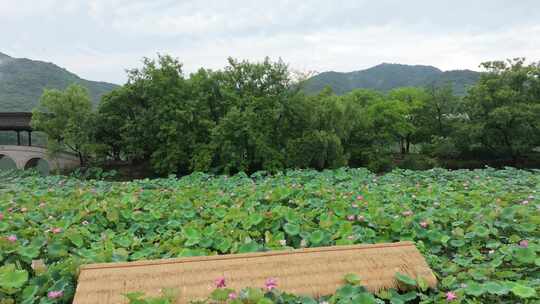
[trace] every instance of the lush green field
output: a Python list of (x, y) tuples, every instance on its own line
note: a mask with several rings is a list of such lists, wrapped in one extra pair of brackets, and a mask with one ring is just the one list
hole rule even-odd
[[(331, 171), (290, 171), (281, 175), (267, 176), (262, 175), (223, 177), (195, 174), (179, 179), (146, 180), (121, 183), (98, 181), (84, 181), (55, 176), (47, 177), (0, 175), (0, 293), (1, 303), (11, 303), (8, 299), (15, 299), (15, 303), (69, 303), (76, 285), (75, 274), (80, 263), (119, 261), (244, 252), (341, 244), (390, 242), (413, 239), (440, 280), (438, 290), (418, 291), (401, 298), (395, 295), (391, 303), (403, 303), (406, 298), (416, 303), (537, 303), (540, 299), (540, 171), (501, 170), (451, 171), (441, 170), (419, 171), (396, 171), (379, 177), (361, 169)], [(340, 296), (329, 301), (351, 302), (350, 293), (342, 291)], [(31, 266), (31, 261), (44, 258), (48, 270)], [(362, 302), (356, 299), (354, 303), (376, 303), (364, 296)]]

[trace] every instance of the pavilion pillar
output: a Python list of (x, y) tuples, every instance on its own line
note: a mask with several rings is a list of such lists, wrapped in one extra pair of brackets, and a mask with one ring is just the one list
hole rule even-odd
[(28, 146), (32, 146), (32, 139), (31, 134), (32, 136), (32, 131), (28, 131)]
[(21, 144), (20, 131), (17, 130), (16, 132), (17, 134), (17, 145), (20, 146)]

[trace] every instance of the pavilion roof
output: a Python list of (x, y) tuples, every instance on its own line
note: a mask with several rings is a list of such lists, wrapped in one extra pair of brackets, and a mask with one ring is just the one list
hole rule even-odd
[(31, 123), (32, 113), (28, 112), (0, 112), (0, 131), (32, 131)]

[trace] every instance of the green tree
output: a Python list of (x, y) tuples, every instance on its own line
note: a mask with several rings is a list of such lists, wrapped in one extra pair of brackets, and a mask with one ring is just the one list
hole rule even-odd
[(299, 122), (298, 128), (298, 132), (289, 137), (286, 150), (287, 160), (288, 167), (301, 168), (314, 168), (318, 169), (335, 168), (346, 165), (348, 157), (344, 151), (343, 140), (348, 137), (350, 132), (348, 121), (345, 120), (346, 116), (346, 108), (342, 102), (341, 97), (335, 95), (329, 87), (317, 95), (308, 97), (301, 95), (297, 102), (298, 108), (295, 121)]
[[(394, 133), (398, 139), (401, 153), (405, 154), (409, 153), (411, 144), (419, 143), (426, 139), (422, 133), (422, 109), (426, 103), (427, 97), (425, 91), (419, 88), (409, 87), (402, 88), (398, 88), (391, 91), (388, 93), (389, 102), (396, 111), (396, 117)], [(384, 107), (386, 112), (391, 111), (388, 107)]]
[(119, 160), (123, 157), (128, 157), (128, 149), (125, 148), (127, 144), (123, 135), (126, 129), (127, 123), (135, 118), (135, 104), (130, 101), (136, 100), (130, 97), (130, 88), (127, 86), (122, 86), (103, 96), (101, 101), (98, 107), (96, 121), (94, 132), (94, 137), (98, 143), (104, 146), (100, 153), (107, 158), (111, 158), (115, 160)]
[(422, 126), (423, 137), (437, 136), (445, 138), (449, 136), (452, 131), (452, 123), (459, 115), (459, 108), (458, 97), (453, 94), (453, 89), (451, 83), (443, 86), (439, 86), (431, 85), (425, 89), (426, 94), (426, 98), (421, 111), (419, 119)]
[(297, 119), (300, 112), (304, 109), (302, 105), (303, 97), (295, 83), (290, 77), (287, 65), (280, 61), (272, 62), (267, 58), (261, 62), (254, 63), (229, 59), (229, 64), (221, 74), (217, 75), (220, 89), (219, 94), (222, 101), (218, 113), (225, 113), (211, 130), (211, 142), (201, 149), (196, 158), (201, 161), (196, 168), (207, 170), (213, 167), (216, 171), (232, 173), (240, 171), (253, 172), (259, 170), (273, 171), (285, 168), (286, 160), (286, 149), (288, 140), (298, 136), (303, 127), (302, 119)]
[(470, 89), (464, 103), (466, 118), (461, 126), (461, 146), (463, 150), (478, 146), (496, 156), (509, 156), (515, 161), (535, 147), (540, 145), (540, 67), (538, 63), (526, 65), (524, 58), (518, 58), (513, 60), (488, 62), (481, 64), (487, 71), (481, 78), (477, 84)]
[(396, 141), (400, 144), (400, 150), (402, 153), (406, 153), (405, 140), (406, 138), (415, 131), (414, 127), (408, 118), (409, 112), (409, 108), (406, 103), (396, 99), (392, 99), (390, 100), (382, 100), (371, 105), (366, 109), (368, 122), (368, 127), (371, 133), (375, 133), (373, 137), (373, 144), (378, 147), (378, 150), (389, 149), (390, 145), (395, 145)]
[(355, 167), (365, 166), (373, 159), (375, 155), (381, 156), (382, 150), (389, 150), (388, 147), (394, 143), (394, 138), (390, 139), (373, 126), (374, 118), (371, 114), (378, 114), (372, 111), (368, 111), (370, 107), (376, 104), (382, 104), (386, 99), (382, 93), (373, 90), (365, 89), (357, 89), (341, 97), (341, 102), (344, 106), (344, 116), (341, 121), (346, 125), (344, 126), (346, 136), (342, 137), (343, 148), (348, 158), (348, 165)]
[(194, 96), (194, 92), (200, 93), (203, 88), (194, 91), (194, 85), (185, 78), (182, 71), (182, 66), (178, 60), (167, 55), (160, 56), (155, 60), (144, 58), (142, 68), (128, 71), (128, 82), (123, 87), (116, 90), (104, 97), (99, 107), (100, 116), (98, 120), (102, 122), (98, 136), (101, 142), (108, 145), (113, 154), (122, 155), (130, 161), (149, 161), (156, 172), (162, 174), (178, 173), (182, 174), (189, 173), (193, 165), (193, 156), (200, 146), (209, 140), (209, 129), (212, 119), (212, 114), (208, 109), (207, 100), (199, 95)]
[(47, 136), (48, 148), (53, 153), (60, 151), (67, 147), (78, 155), (82, 166), (84, 166), (93, 149), (92, 129), (94, 116), (88, 90), (80, 85), (71, 85), (63, 91), (53, 89), (44, 91), (39, 104), (33, 111), (33, 115), (31, 124), (34, 129), (44, 132)]

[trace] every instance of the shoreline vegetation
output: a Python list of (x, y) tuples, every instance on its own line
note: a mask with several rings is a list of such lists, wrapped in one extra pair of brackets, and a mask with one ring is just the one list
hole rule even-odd
[(288, 169), (310, 168), (320, 170), (344, 167), (366, 167), (375, 172), (386, 172), (395, 167), (421, 170), (435, 167), (466, 168), (493, 166), (537, 167), (540, 162), (540, 63), (527, 63), (523, 58), (482, 63), (484, 70), (476, 84), (468, 88), (464, 96), (454, 95), (451, 83), (438, 86), (396, 88), (385, 93), (366, 89), (358, 89), (339, 96), (327, 88), (315, 95), (306, 95), (303, 90), (307, 76), (292, 76), (287, 65), (280, 61), (249, 62), (231, 59), (223, 70), (202, 69), (187, 76), (182, 71), (182, 63), (169, 55), (158, 55), (157, 59), (144, 58), (142, 68), (128, 70), (128, 82), (102, 97), (97, 109), (93, 108), (87, 90), (77, 84), (64, 90), (45, 90), (38, 107), (34, 109), (32, 127), (46, 134), (50, 151), (68, 149), (78, 154), (84, 168), (104, 168), (122, 164), (143, 169), (141, 175), (156, 177), (172, 174), (181, 176), (200, 171), (219, 174), (251, 173), (260, 171), (277, 172)]

